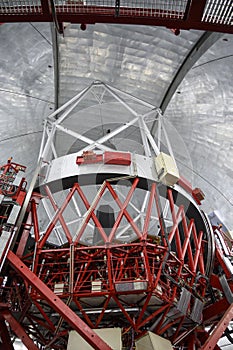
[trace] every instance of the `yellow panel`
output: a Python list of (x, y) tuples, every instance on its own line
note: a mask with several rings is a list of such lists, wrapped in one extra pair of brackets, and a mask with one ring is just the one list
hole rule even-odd
[[(119, 328), (105, 328), (101, 329), (96, 329), (94, 331), (114, 350), (121, 350), (122, 348), (121, 335), (121, 329)], [(76, 331), (71, 331), (69, 334), (68, 345), (67, 350), (90, 350), (95, 349), (87, 343)]]

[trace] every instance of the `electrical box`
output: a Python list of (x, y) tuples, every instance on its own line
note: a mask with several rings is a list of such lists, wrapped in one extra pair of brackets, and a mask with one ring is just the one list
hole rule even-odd
[(23, 177), (20, 173), (18, 173), (15, 178), (13, 182), (13, 185), (19, 187), (22, 181)]
[(136, 350), (174, 350), (170, 341), (159, 336), (151, 332), (148, 332), (147, 334), (137, 340), (136, 341)]
[[(104, 328), (102, 329), (94, 329), (95, 333), (101, 338), (102, 338), (104, 342), (110, 346), (112, 350), (122, 350), (121, 332), (121, 328)], [(67, 350), (91, 350), (94, 348), (86, 342), (76, 331), (71, 331), (69, 332), (68, 345)]]
[(132, 281), (134, 282), (128, 281), (130, 282), (117, 282), (115, 283), (115, 287), (117, 292), (123, 292), (139, 290), (146, 290), (148, 286), (148, 282), (146, 281)]
[(92, 281), (92, 292), (101, 292), (102, 290), (102, 281), (98, 280), (94, 281)]
[(54, 286), (54, 292), (56, 295), (63, 294), (64, 290), (64, 283), (55, 283)]
[(10, 239), (11, 233), (11, 232), (6, 231), (2, 231), (1, 235), (0, 236), (0, 260), (1, 260), (3, 253), (4, 253)]
[(165, 184), (165, 185), (172, 186), (179, 180), (179, 172), (175, 162), (173, 158), (169, 155), (162, 152), (155, 158), (155, 166), (158, 176), (158, 180)]
[(15, 205), (13, 206), (7, 221), (7, 224), (14, 225), (15, 225), (17, 218), (21, 209), (21, 206), (17, 205)]

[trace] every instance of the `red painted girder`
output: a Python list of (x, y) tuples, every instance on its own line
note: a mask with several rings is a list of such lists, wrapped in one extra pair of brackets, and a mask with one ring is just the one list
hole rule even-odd
[(197, 239), (195, 236), (196, 236), (196, 232), (195, 228), (194, 221), (192, 218), (190, 221), (189, 225), (188, 227), (185, 215), (185, 214), (182, 210), (182, 221), (185, 238), (182, 248), (182, 259), (180, 260), (184, 261), (186, 253), (188, 253), (189, 260), (189, 264), (192, 272), (195, 272), (194, 262), (193, 259), (191, 246), (190, 239), (191, 234), (193, 234), (194, 238), (194, 242), (196, 243)]
[(9, 311), (3, 311), (2, 314), (5, 320), (9, 323), (10, 327), (15, 334), (16, 334), (18, 338), (20, 338), (23, 343), (27, 348), (27, 349), (34, 350), (39, 350), (37, 346), (35, 345), (33, 341), (28, 335), (20, 324), (13, 316)]
[(24, 225), (24, 229), (17, 249), (17, 253), (16, 253), (18, 257), (22, 257), (26, 246), (31, 228), (32, 224), (32, 216), (31, 211), (28, 216), (26, 224)]
[(201, 350), (214, 350), (216, 346), (217, 343), (228, 326), (230, 322), (233, 318), (233, 304), (231, 304), (225, 312), (221, 319), (218, 323), (212, 334), (210, 335), (204, 344), (201, 348)]
[[(161, 18), (133, 16), (123, 16), (117, 17), (113, 15), (85, 14), (80, 15), (76, 13), (57, 13), (57, 19), (59, 23), (65, 22), (90, 24), (103, 23), (125, 24), (140, 25), (160, 26), (169, 28), (173, 29), (176, 28), (186, 30), (194, 29), (198, 30), (218, 32), (229, 33), (233, 34), (233, 26), (229, 25), (211, 23), (198, 21), (194, 21), (190, 18), (186, 20), (177, 19)], [(21, 13), (22, 14), (0, 14), (0, 20), (2, 23), (29, 22), (52, 22), (52, 17), (50, 14), (32, 13), (25, 14)]]
[(90, 319), (84, 310), (82, 306), (78, 300), (78, 298), (73, 298), (74, 303), (75, 303), (85, 319), (87, 323), (88, 325), (89, 323), (89, 326), (94, 328), (94, 326)]
[(111, 299), (111, 295), (109, 295), (104, 303), (103, 308), (102, 306), (102, 310), (98, 318), (95, 323), (95, 328), (97, 328), (102, 320), (104, 316), (105, 310), (106, 310), (109, 303)]
[(31, 271), (28, 268), (12, 251), (8, 251), (7, 258), (13, 268), (37, 290), (51, 306), (66, 320), (71, 327), (75, 330), (96, 350), (112, 350), (93, 330), (89, 327), (55, 294)]
[(38, 242), (40, 237), (39, 232), (39, 227), (37, 214), (37, 210), (36, 203), (35, 199), (32, 199), (31, 202), (31, 208), (32, 220), (34, 229), (35, 241)]
[(153, 312), (152, 313), (151, 315), (146, 318), (140, 321), (142, 322), (136, 326), (141, 327), (145, 325), (150, 321), (153, 319), (157, 319), (156, 318), (158, 315), (163, 313), (163, 314), (168, 311), (170, 306), (169, 304), (166, 304), (160, 307), (159, 308), (159, 309)]

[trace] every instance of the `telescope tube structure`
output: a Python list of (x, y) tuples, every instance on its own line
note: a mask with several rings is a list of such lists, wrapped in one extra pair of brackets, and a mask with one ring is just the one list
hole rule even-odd
[[(232, 340), (228, 326), (232, 316), (232, 278), (233, 274), (231, 240), (222, 227), (211, 224), (207, 215), (200, 209), (204, 195), (199, 188), (194, 188), (180, 173), (160, 110), (146, 102), (98, 81), (79, 93), (47, 118), (44, 124), (44, 130), (36, 173), (27, 191), (25, 178), (21, 174), (27, 169), (9, 159), (0, 169), (0, 264), (1, 268), (0, 291), (0, 349), (13, 349), (14, 336), (19, 337), (28, 349), (74, 349), (74, 339), (79, 339), (85, 349), (109, 350), (117, 347), (102, 334), (107, 331), (118, 332), (119, 339), (117, 349), (143, 349), (146, 341), (154, 350), (161, 343), (164, 349), (219, 349), (217, 342), (225, 334)], [(114, 116), (112, 106), (118, 104), (118, 114)], [(152, 126), (155, 133), (151, 135)]]

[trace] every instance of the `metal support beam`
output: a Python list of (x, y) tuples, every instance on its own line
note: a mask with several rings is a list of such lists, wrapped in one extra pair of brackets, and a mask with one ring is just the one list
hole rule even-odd
[(75, 330), (96, 350), (112, 350), (98, 335), (77, 316), (65, 303), (44, 284), (33, 272), (29, 270), (27, 266), (11, 251), (9, 251), (7, 257), (8, 261), (15, 271), (16, 271), (31, 285), (35, 288), (38, 292), (50, 305), (50, 306), (60, 314), (74, 330)]
[[(54, 23), (51, 23), (50, 28), (51, 28), (52, 40), (53, 46), (52, 44), (53, 51), (54, 71), (54, 101), (55, 103), (54, 110), (57, 110), (59, 106), (59, 88), (60, 84), (59, 65), (59, 57), (58, 38), (58, 34), (54, 25)], [(56, 118), (58, 117), (57, 115)]]

